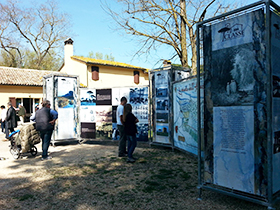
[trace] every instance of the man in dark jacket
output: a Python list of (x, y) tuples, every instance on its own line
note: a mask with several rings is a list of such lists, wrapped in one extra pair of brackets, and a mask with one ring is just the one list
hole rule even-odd
[(6, 121), (5, 119), (6, 125), (5, 123), (6, 129), (5, 127), (6, 135), (6, 139), (9, 139), (9, 133), (14, 131), (14, 128), (17, 127), (16, 114), (16, 112), (14, 108), (13, 107), (11, 102), (8, 102), (7, 107), (8, 105), (8, 109), (6, 115)]
[(36, 112), (33, 120), (36, 122), (36, 130), (40, 132), (40, 136), (42, 140), (42, 151), (43, 151), (41, 160), (47, 160), (53, 158), (50, 156), (48, 156), (48, 150), (50, 143), (52, 134), (54, 129), (55, 121), (56, 121), (58, 117), (58, 113), (54, 110), (50, 109), (50, 101), (46, 100), (45, 99), (42, 103), (42, 108), (37, 111)]

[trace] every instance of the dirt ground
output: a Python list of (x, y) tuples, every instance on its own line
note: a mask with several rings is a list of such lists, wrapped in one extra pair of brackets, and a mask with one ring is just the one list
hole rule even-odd
[(29, 154), (23, 154), (22, 158), (15, 161), (9, 151), (9, 142), (2, 142), (4, 135), (0, 133), (0, 157), (4, 157), (4, 160), (0, 160), (0, 210), (21, 209), (37, 209), (44, 210), (55, 209), (96, 210), (121, 209), (134, 210), (151, 209), (156, 210), (165, 209), (225, 209), (229, 210), (244, 209), (264, 210), (266, 207), (203, 189), (202, 200), (198, 200), (197, 179), (197, 159), (181, 151), (173, 151), (169, 148), (150, 146), (148, 142), (139, 142), (134, 155), (139, 159), (134, 163), (127, 163), (125, 158), (117, 158), (118, 142), (110, 140), (92, 140), (79, 144), (75, 141), (68, 141), (57, 143), (55, 147), (50, 146), (49, 152), (53, 159), (41, 162), (41, 144), (36, 145), (38, 149), (38, 155), (34, 157)]

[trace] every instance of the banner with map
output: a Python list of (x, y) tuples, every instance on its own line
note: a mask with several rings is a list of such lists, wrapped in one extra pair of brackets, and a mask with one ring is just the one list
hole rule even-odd
[[(198, 145), (197, 138), (198, 140), (197, 123), (197, 79), (198, 78), (194, 77), (189, 79), (178, 82), (173, 84), (173, 130), (174, 130), (173, 134), (174, 146), (183, 150), (191, 153), (196, 155), (198, 154), (197, 149)], [(204, 90), (202, 85), (200, 89), (201, 95), (200, 94), (201, 111), (203, 114), (203, 94)], [(203, 79), (201, 76), (200, 84), (203, 84)]]

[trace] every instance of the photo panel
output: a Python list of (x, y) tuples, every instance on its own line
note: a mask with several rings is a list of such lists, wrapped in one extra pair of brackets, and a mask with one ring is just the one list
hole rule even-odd
[(112, 92), (111, 89), (96, 89), (96, 105), (112, 105), (112, 94), (111, 96)]

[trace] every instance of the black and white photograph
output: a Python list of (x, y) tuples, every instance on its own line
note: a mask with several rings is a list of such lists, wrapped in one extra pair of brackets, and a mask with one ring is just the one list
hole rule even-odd
[(167, 99), (163, 99), (161, 100), (157, 100), (156, 103), (156, 110), (163, 110), (168, 111), (169, 105), (169, 100)]
[(161, 88), (156, 88), (156, 97), (167, 97), (168, 95), (168, 88), (166, 87), (159, 87)]
[(96, 137), (96, 124), (94, 123), (81, 123), (81, 138), (91, 138), (95, 139)]
[(164, 112), (157, 112), (156, 115), (156, 122), (159, 123), (168, 123), (168, 113)]
[(97, 89), (96, 92), (96, 105), (112, 105), (111, 93), (111, 89)]
[(146, 124), (141, 123), (137, 123), (137, 133), (136, 135), (137, 141), (148, 141), (148, 124), (144, 123)]
[[(258, 68), (258, 64), (255, 58), (256, 57), (255, 53), (253, 49), (253, 44), (246, 44), (237, 46), (223, 49), (212, 52), (212, 69), (211, 73), (212, 78), (211, 85), (211, 92), (214, 105), (225, 106), (231, 105), (252, 104), (254, 97), (253, 93), (254, 89), (254, 84), (255, 82), (253, 73), (254, 69)], [(221, 59), (224, 55), (228, 55), (228, 59)]]
[(103, 122), (107, 122), (112, 123), (112, 106), (96, 106), (96, 122), (98, 123)]
[(273, 97), (275, 97), (279, 98), (280, 96), (280, 79), (279, 77), (274, 75), (273, 78)]
[(141, 88), (130, 88), (129, 99), (129, 103), (131, 103), (133, 105), (148, 105), (148, 87), (145, 87)]
[(155, 72), (155, 85), (158, 86), (168, 86), (169, 77), (169, 73), (166, 69), (166, 71), (162, 70), (162, 71)]

